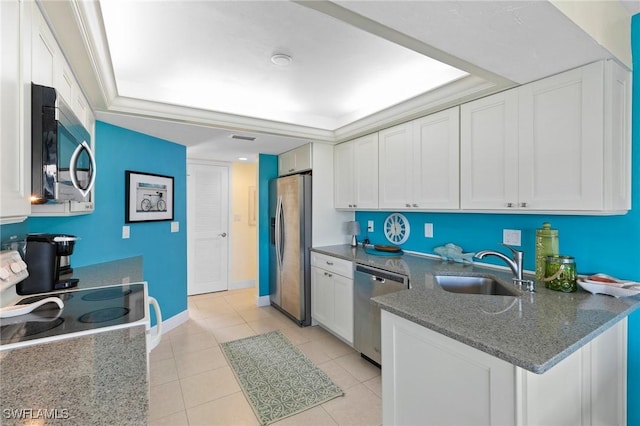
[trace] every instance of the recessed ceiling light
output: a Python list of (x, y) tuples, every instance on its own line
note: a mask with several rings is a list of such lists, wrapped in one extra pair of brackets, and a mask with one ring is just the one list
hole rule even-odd
[(246, 161), (249, 159), (246, 157), (239, 157), (238, 160), (242, 161)]
[(271, 58), (271, 62), (276, 65), (281, 66), (288, 66), (292, 61), (292, 60), (291, 56), (284, 54), (274, 54)]

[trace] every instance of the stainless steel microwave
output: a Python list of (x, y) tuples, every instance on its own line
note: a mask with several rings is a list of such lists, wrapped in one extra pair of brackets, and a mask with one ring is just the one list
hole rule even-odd
[[(68, 106), (53, 88), (32, 83), (32, 204), (66, 203), (64, 202), (92, 204), (91, 193), (96, 177), (96, 168), (95, 157), (91, 147), (90, 134)], [(86, 206), (76, 210), (84, 210)]]

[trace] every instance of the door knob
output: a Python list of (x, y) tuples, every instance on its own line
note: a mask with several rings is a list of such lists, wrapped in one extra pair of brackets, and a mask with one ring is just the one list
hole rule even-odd
[(227, 236), (226, 232), (222, 232), (224, 233), (218, 234), (218, 235), (224, 238), (225, 237)]

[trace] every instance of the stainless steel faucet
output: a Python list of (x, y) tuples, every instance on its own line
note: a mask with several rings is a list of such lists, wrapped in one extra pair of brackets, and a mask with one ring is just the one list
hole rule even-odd
[(519, 285), (526, 284), (528, 291), (535, 292), (534, 281), (530, 280), (523, 280), (523, 265), (524, 251), (517, 250), (512, 247), (505, 244), (501, 244), (511, 250), (513, 257), (512, 259), (500, 252), (492, 250), (483, 250), (475, 254), (475, 258), (481, 259), (490, 255), (498, 257), (507, 263), (514, 275), (513, 282)]

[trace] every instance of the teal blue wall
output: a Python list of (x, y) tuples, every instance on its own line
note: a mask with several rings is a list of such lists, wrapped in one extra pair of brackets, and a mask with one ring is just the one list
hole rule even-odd
[(258, 268), (259, 278), (259, 296), (267, 296), (269, 293), (269, 255), (270, 251), (269, 238), (269, 180), (278, 176), (278, 157), (273, 155), (260, 154), (258, 168), (259, 202), (259, 234), (258, 238), (259, 250), (259, 264)]
[[(580, 216), (465, 214), (405, 213), (411, 225), (410, 237), (402, 248), (431, 254), (434, 247), (450, 242), (458, 244), (467, 252), (474, 252), (483, 249), (498, 249), (507, 253), (507, 249), (498, 245), (502, 240), (502, 229), (520, 229), (522, 233), (522, 248), (525, 252), (525, 268), (534, 270), (534, 244), (535, 230), (545, 221), (551, 222), (552, 226), (560, 231), (560, 253), (574, 256), (580, 272), (605, 272), (611, 275), (640, 281), (640, 85), (640, 73), (634, 73), (633, 78), (633, 101), (632, 124), (633, 156), (632, 160), (633, 182), (632, 210), (624, 216), (590, 217)], [(640, 312), (629, 317), (628, 368), (628, 425), (640, 425)], [(374, 232), (368, 234), (372, 243), (388, 244), (382, 231), (383, 222), (390, 212), (358, 212), (355, 219), (361, 223), (361, 229), (366, 230), (368, 220), (374, 220)], [(634, 69), (640, 69), (640, 15), (634, 15), (632, 23), (632, 37)], [(424, 223), (434, 223), (434, 238), (424, 238)]]
[[(187, 309), (186, 202), (186, 147), (102, 122), (96, 122), (96, 154), (97, 160), (96, 201), (94, 214), (68, 217), (51, 218), (31, 217), (26, 223), (29, 232), (68, 233), (82, 238), (76, 243), (71, 265), (77, 267), (129, 257), (142, 255), (144, 264), (143, 275), (149, 286), (149, 293), (159, 301), (165, 320)], [(174, 176), (175, 201), (174, 221), (179, 222), (180, 230), (176, 233), (170, 233), (170, 221), (130, 223), (130, 239), (122, 239), (122, 228), (124, 224), (125, 170), (129, 170)], [(12, 227), (2, 227), (2, 237), (11, 232), (24, 230), (25, 225), (12, 225)]]

